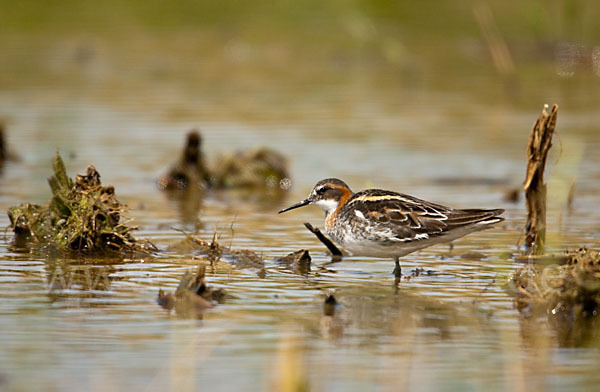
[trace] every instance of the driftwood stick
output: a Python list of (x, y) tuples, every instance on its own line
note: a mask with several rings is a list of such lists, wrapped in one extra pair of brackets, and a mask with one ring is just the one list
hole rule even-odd
[(341, 251), (337, 248), (333, 242), (326, 237), (319, 229), (314, 227), (310, 223), (306, 222), (304, 224), (306, 228), (314, 234), (328, 249), (331, 252), (334, 259), (341, 259), (343, 255)]
[(552, 138), (555, 128), (556, 123), (558, 106), (554, 105), (550, 114), (547, 113), (548, 105), (545, 105), (530, 134), (527, 150), (528, 158), (526, 177), (524, 184), (524, 189), (526, 197), (527, 217), (527, 222), (525, 228), (525, 237), (520, 245), (524, 245), (526, 255), (540, 255), (544, 254), (544, 248), (546, 229), (546, 185), (543, 178), (548, 151), (552, 145)]

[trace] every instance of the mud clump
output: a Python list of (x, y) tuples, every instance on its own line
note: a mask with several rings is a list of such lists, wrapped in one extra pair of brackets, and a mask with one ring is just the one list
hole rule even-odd
[(54, 175), (48, 179), (53, 196), (46, 206), (26, 203), (8, 209), (11, 227), (15, 234), (15, 243), (22, 245), (34, 245), (42, 248), (69, 251), (80, 251), (88, 253), (96, 253), (108, 251), (149, 251), (150, 247), (137, 241), (131, 233), (135, 229), (123, 222), (123, 213), (127, 207), (117, 200), (114, 188), (101, 186), (100, 175), (92, 165), (88, 167), (85, 175), (77, 175), (74, 182), (67, 174), (63, 161), (58, 153), (53, 160)]
[(205, 272), (206, 268), (201, 264), (195, 274), (189, 271), (184, 274), (174, 294), (168, 293), (161, 289), (158, 294), (157, 303), (163, 308), (169, 311), (175, 309), (176, 314), (181, 317), (190, 317), (201, 318), (204, 311), (212, 307), (217, 303), (224, 303), (226, 296), (225, 291), (219, 288), (213, 288), (208, 286), (205, 281)]
[(238, 189), (254, 191), (263, 190), (287, 190), (291, 185), (288, 172), (288, 163), (286, 158), (281, 154), (271, 149), (264, 147), (220, 156), (209, 168), (205, 163), (202, 148), (202, 138), (198, 131), (194, 130), (188, 134), (186, 144), (179, 159), (167, 173), (157, 181), (159, 189), (167, 191), (180, 191), (188, 189), (202, 190), (209, 189)]
[(520, 311), (540, 309), (545, 310), (550, 317), (573, 320), (597, 316), (600, 308), (600, 252), (582, 248), (577, 251), (566, 253), (565, 264), (549, 266), (543, 269), (539, 266), (528, 265), (517, 270), (510, 279), (508, 286), (515, 297), (516, 305)]
[(237, 152), (237, 153), (220, 157), (215, 166), (213, 174), (214, 187), (223, 189), (236, 188), (250, 189), (287, 190), (291, 184), (288, 173), (287, 166), (287, 160), (282, 154), (267, 148), (263, 147), (254, 150)]
[(281, 265), (285, 266), (290, 269), (294, 272), (303, 275), (307, 275), (311, 270), (311, 256), (307, 250), (301, 249), (301, 250), (291, 253), (283, 257), (276, 259), (275, 262)]

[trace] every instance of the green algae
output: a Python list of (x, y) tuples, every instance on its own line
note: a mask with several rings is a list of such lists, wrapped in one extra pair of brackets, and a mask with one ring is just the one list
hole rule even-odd
[(127, 225), (122, 215), (126, 207), (116, 199), (114, 187), (101, 185), (100, 175), (91, 164), (87, 169), (85, 175), (77, 175), (74, 182), (68, 175), (62, 159), (58, 153), (52, 161), (54, 175), (47, 179), (53, 196), (46, 206), (28, 203), (9, 208), (8, 213), (16, 244), (66, 251), (80, 251), (89, 253), (109, 251), (143, 251), (148, 249), (147, 245), (139, 243), (131, 233), (135, 228)]

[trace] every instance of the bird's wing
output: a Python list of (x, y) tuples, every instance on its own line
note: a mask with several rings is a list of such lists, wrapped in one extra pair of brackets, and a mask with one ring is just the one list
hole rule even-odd
[(455, 209), (416, 198), (408, 195), (382, 190), (368, 190), (354, 195), (347, 205), (353, 208), (357, 219), (364, 219), (366, 225), (370, 227), (374, 232), (389, 232), (396, 241), (408, 242), (427, 239), (432, 236), (438, 236), (456, 228), (481, 222), (499, 215), (503, 210), (485, 210), (475, 209), (465, 210)]

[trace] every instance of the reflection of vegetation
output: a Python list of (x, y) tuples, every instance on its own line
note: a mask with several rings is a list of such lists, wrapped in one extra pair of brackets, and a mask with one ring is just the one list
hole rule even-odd
[(216, 289), (208, 286), (205, 281), (205, 266), (200, 264), (195, 274), (189, 271), (184, 274), (175, 293), (176, 294), (166, 293), (162, 290), (159, 290), (157, 301), (160, 306), (169, 311), (175, 309), (176, 313), (181, 317), (189, 317), (202, 318), (202, 313), (207, 309), (212, 307), (214, 303), (223, 303), (226, 297), (225, 291), (221, 289)]
[(567, 254), (566, 263), (561, 266), (546, 267), (542, 270), (540, 266), (530, 265), (518, 269), (511, 278), (510, 286), (514, 288), (514, 293), (520, 308), (529, 306), (542, 305), (548, 309), (549, 313), (555, 315), (566, 313), (572, 318), (595, 316), (600, 307), (600, 252), (583, 248), (575, 252)]
[[(45, 263), (45, 267), (46, 271), (44, 283), (45, 288), (48, 298), (53, 302), (59, 300), (63, 300), (76, 298), (80, 299), (93, 298), (106, 295), (104, 292), (110, 290), (111, 282), (115, 279), (113, 275), (115, 271), (113, 260), (101, 259), (92, 259), (48, 258)], [(85, 306), (94, 306), (93, 301)], [(79, 302), (77, 306), (82, 306)]]
[(99, 263), (81, 264), (81, 260), (78, 260), (76, 265), (68, 260), (58, 260), (54, 259), (47, 262), (47, 266), (46, 287), (49, 292), (53, 292), (65, 290), (104, 291), (109, 290), (110, 281), (109, 277), (115, 270), (111, 264)]
[(553, 265), (544, 267), (539, 265), (529, 265), (516, 270), (509, 283), (510, 292), (514, 295), (517, 308), (526, 315), (546, 314), (550, 323), (558, 333), (559, 342), (564, 345), (582, 345), (592, 337), (598, 334), (594, 331), (598, 323), (598, 313), (600, 309), (600, 252), (583, 248), (575, 252), (567, 253), (565, 265)]
[(466, 302), (459, 304), (439, 300), (425, 296), (417, 296), (401, 291), (393, 295), (365, 290), (361, 293), (351, 289), (336, 291), (335, 298), (328, 296), (324, 305), (324, 316), (321, 320), (320, 328), (326, 328), (327, 335), (336, 339), (352, 330), (371, 331), (360, 338), (377, 340), (380, 336), (385, 335), (401, 337), (405, 334), (415, 333), (415, 328), (444, 340), (456, 338), (465, 327), (474, 328), (483, 328), (489, 325), (488, 313), (479, 309), (475, 303)]
[(130, 234), (133, 229), (122, 222), (122, 214), (125, 207), (117, 200), (112, 186), (105, 187), (101, 186), (99, 174), (93, 166), (89, 166), (85, 175), (78, 175), (74, 182), (68, 177), (62, 158), (58, 154), (53, 161), (54, 175), (48, 179), (53, 196), (47, 206), (43, 206), (26, 203), (9, 209), (8, 213), (17, 243), (32, 243), (39, 247), (63, 250), (92, 252), (105, 251), (125, 251), (142, 250), (143, 246)]

